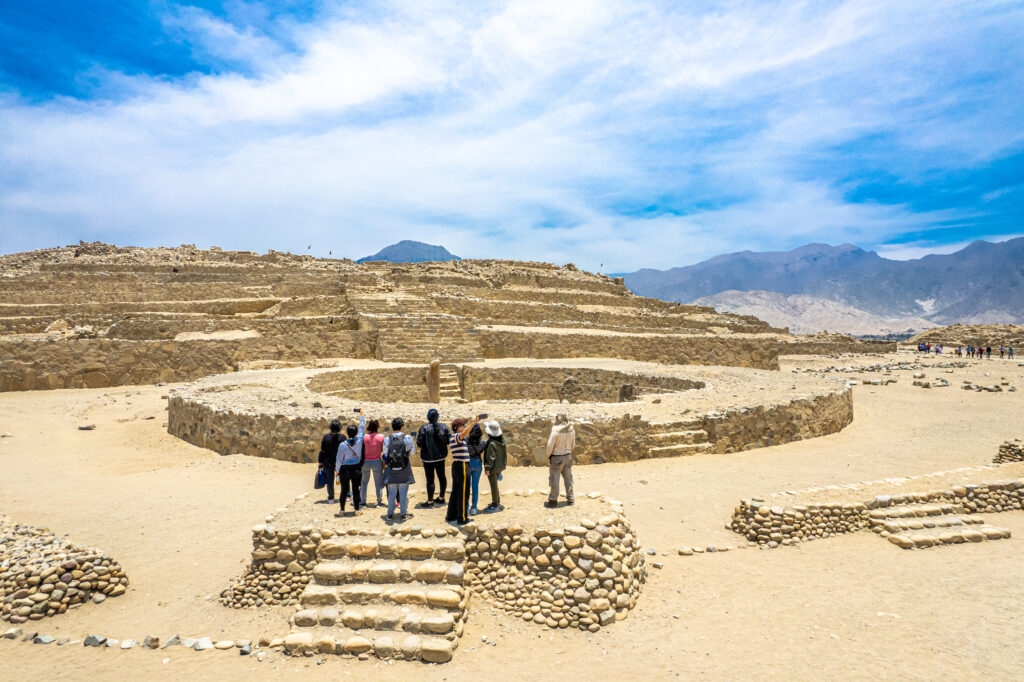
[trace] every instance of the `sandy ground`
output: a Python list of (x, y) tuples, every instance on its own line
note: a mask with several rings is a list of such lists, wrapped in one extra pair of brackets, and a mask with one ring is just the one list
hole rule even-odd
[[(511, 620), (475, 600), (456, 659), (444, 666), (324, 658), (290, 659), (274, 654), (261, 663), (233, 652), (115, 650), (46, 646), (0, 640), (0, 668), (5, 679), (278, 679), (298, 671), (310, 679), (342, 679), (371, 675), (378, 679), (533, 679), (567, 674), (580, 679), (911, 679), (960, 678), (1019, 679), (1024, 657), (1019, 642), (1024, 623), (1024, 512), (986, 515), (986, 521), (1013, 529), (1014, 539), (906, 552), (866, 532), (772, 551), (746, 548), (708, 555), (677, 557), (677, 546), (738, 544), (739, 537), (724, 528), (739, 498), (782, 490), (923, 473), (989, 463), (1001, 441), (1024, 436), (1024, 367), (994, 360), (953, 371), (950, 388), (924, 390), (910, 385), (910, 372), (900, 372), (897, 385), (855, 387), (855, 423), (828, 437), (742, 453), (576, 467), (578, 490), (599, 490), (622, 500), (644, 546), (657, 549), (665, 568), (653, 570), (637, 608), (628, 619), (594, 635), (552, 630)], [(222, 457), (170, 437), (163, 430), (165, 387), (0, 393), (0, 441), (0, 511), (19, 521), (52, 528), (78, 542), (102, 548), (120, 561), (133, 581), (127, 595), (41, 622), (40, 631), (79, 639), (91, 631), (116, 638), (181, 635), (239, 639), (283, 633), (287, 610), (234, 611), (217, 604), (216, 595), (245, 568), (251, 526), (310, 487), (312, 466), (234, 456)], [(505, 488), (542, 488), (547, 472), (533, 468), (507, 471)], [(964, 379), (988, 384), (1004, 375), (1019, 387), (1016, 393), (974, 393), (955, 388)], [(505, 499), (506, 504), (540, 504), (541, 497)], [(801, 359), (798, 365), (836, 364), (835, 359)], [(77, 431), (79, 423), (96, 423), (95, 431)], [(498, 644), (484, 647), (481, 634)]]

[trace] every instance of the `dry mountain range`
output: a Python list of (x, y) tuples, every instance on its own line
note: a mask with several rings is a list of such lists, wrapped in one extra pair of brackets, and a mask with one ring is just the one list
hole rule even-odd
[(679, 302), (711, 305), (718, 310), (756, 316), (775, 326), (789, 326), (795, 333), (829, 330), (855, 334), (873, 334), (918, 330), (948, 324), (1024, 323), (1024, 237), (998, 243), (976, 241), (958, 252), (904, 261), (890, 260), (850, 244), (839, 245), (809, 244), (787, 252), (744, 252), (722, 255), (695, 265), (664, 270), (643, 269), (625, 276), (626, 285), (638, 294)]

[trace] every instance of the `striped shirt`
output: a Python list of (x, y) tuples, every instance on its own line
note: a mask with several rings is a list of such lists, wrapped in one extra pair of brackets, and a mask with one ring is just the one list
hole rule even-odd
[(467, 443), (456, 433), (452, 433), (449, 440), (449, 446), (452, 456), (453, 462), (463, 462), (468, 463), (470, 459)]

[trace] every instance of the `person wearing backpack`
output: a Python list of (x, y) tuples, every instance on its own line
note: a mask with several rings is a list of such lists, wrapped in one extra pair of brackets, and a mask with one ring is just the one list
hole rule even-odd
[[(439, 412), (435, 409), (430, 409), (427, 415), (428, 423), (423, 425), (418, 431), (416, 442), (425, 471), (427, 494), (427, 501), (421, 506), (426, 507), (440, 506), (444, 504), (447, 482), (445, 471), (445, 465), (451, 433), (446, 425), (439, 422)], [(435, 488), (434, 479), (436, 475), (439, 486), (439, 495), (435, 498)]]
[(340, 515), (344, 515), (348, 494), (352, 494), (354, 514), (358, 514), (360, 507), (360, 488), (362, 476), (362, 465), (364, 460), (363, 441), (365, 430), (365, 417), (361, 409), (357, 408), (360, 418), (358, 428), (354, 425), (349, 425), (346, 430), (348, 438), (339, 444), (336, 469), (340, 484), (339, 498), (340, 502)]
[(482, 458), (484, 470), (490, 486), (491, 496), (491, 503), (484, 509), (484, 513), (494, 513), (502, 510), (498, 485), (499, 477), (502, 471), (506, 468), (507, 454), (506, 446), (500, 426), (497, 421), (490, 420), (484, 423), (484, 431), (488, 437)]
[(392, 433), (383, 439), (382, 456), (384, 464), (384, 479), (388, 492), (388, 520), (393, 519), (396, 505), (400, 506), (402, 521), (412, 518), (407, 512), (409, 484), (415, 483), (410, 459), (417, 449), (412, 435), (403, 433), (404, 421), (400, 418), (396, 418), (391, 421)]
[(326, 483), (328, 503), (334, 503), (334, 488), (337, 452), (342, 439), (340, 432), (342, 423), (337, 419), (332, 419), (329, 424), (330, 433), (323, 435), (318, 456), (318, 465), (324, 476)]

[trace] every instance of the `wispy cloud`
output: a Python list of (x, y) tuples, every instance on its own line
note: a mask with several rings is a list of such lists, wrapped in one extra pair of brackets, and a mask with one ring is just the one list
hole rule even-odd
[[(195, 52), (231, 67), (183, 75), (106, 73), (121, 95), (117, 98), (25, 100), (13, 93), (0, 103), (0, 250), (32, 248), (84, 238), (147, 244), (193, 242), (236, 248), (306, 250), (360, 257), (403, 237), (443, 244), (462, 256), (553, 260), (608, 270), (674, 266), (741, 248), (786, 248), (810, 240), (875, 246), (939, 226), (956, 225), (946, 242), (1020, 231), (1012, 188), (1023, 178), (989, 169), (1024, 149), (1024, 102), (1005, 93), (1024, 91), (1024, 7), (1006, 2), (783, 2), (685, 5), (609, 1), (521, 2), (478, 4), (431, 2), (325, 6), (312, 22), (281, 17), (273, 29), (186, 7), (171, 8), (161, 19), (167, 30), (190, 41)], [(935, 174), (963, 179), (971, 192), (935, 191)]]

